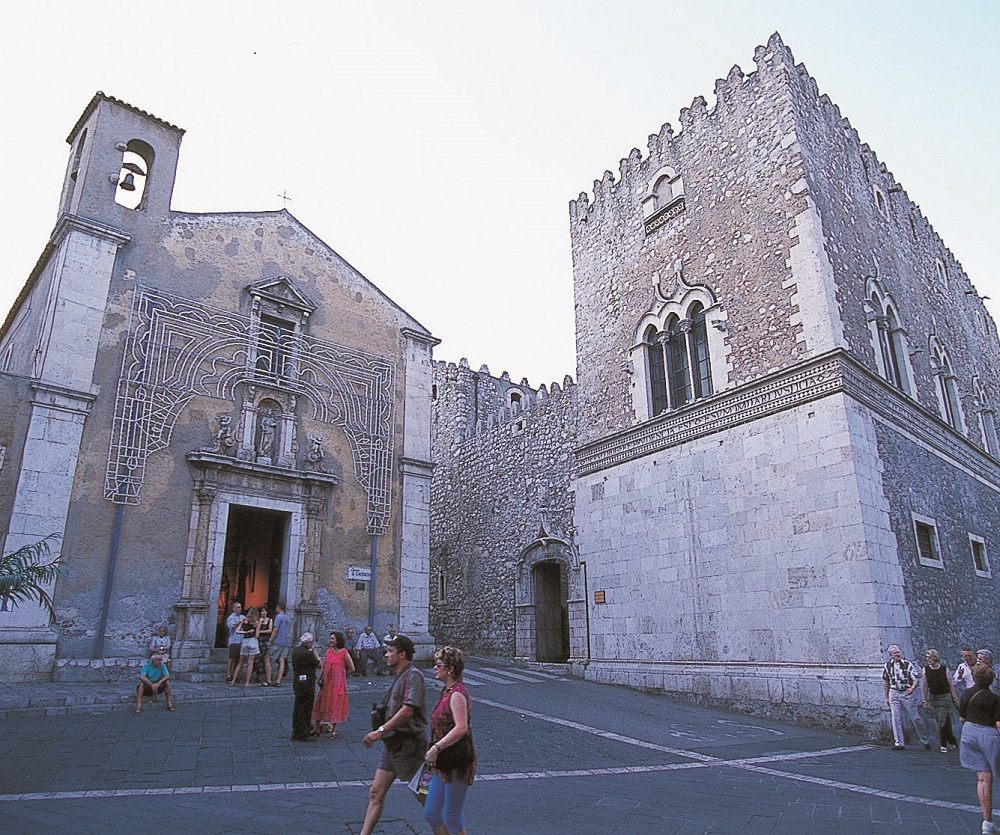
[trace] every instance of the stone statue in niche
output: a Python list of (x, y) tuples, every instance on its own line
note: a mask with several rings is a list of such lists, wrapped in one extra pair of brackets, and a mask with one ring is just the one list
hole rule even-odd
[(277, 421), (274, 416), (268, 413), (262, 413), (259, 422), (259, 433), (257, 447), (257, 460), (266, 463), (270, 463), (274, 452), (276, 431), (277, 431)]
[(312, 435), (308, 438), (310, 445), (310, 449), (306, 456), (308, 469), (320, 471), (324, 469), (325, 452), (322, 447), (325, 439), (319, 435)]
[(237, 443), (235, 435), (232, 430), (232, 417), (228, 415), (221, 415), (217, 418), (219, 427), (211, 443), (201, 449), (203, 451), (212, 452), (226, 455), (231, 454)]

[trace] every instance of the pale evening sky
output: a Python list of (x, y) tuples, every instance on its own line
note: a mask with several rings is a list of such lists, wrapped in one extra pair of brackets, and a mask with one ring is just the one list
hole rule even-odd
[(714, 82), (736, 64), (752, 72), (754, 49), (776, 30), (917, 202), (1000, 319), (1000, 283), (991, 240), (1000, 228), (1000, 177), (993, 153), (1000, 126), (995, 67), (1000, 15), (994, 2), (941, 3), (663, 2), (368, 2), (187, 2), (126, 4), (97, 1), (20, 4), (7, 12), (0, 61), (4, 104), (0, 161), (0, 318), (6, 313), (53, 229), (68, 147), (63, 140), (94, 92), (101, 89), (186, 129), (172, 207), (188, 212), (272, 210), (283, 206), (278, 194), (287, 189), (290, 211), (441, 339), (436, 357), (482, 364), (540, 385), (576, 373), (567, 203), (636, 147), (645, 151), (646, 139), (700, 94), (711, 103)]

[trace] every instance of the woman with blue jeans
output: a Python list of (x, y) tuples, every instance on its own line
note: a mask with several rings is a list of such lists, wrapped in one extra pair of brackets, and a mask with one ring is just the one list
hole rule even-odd
[(460, 649), (445, 646), (434, 655), (435, 678), (445, 684), (444, 689), (431, 717), (432, 743), (426, 754), (426, 762), (432, 773), (424, 809), (424, 819), (430, 824), (435, 835), (466, 835), (462, 814), (466, 793), (473, 781), (477, 765), (474, 747), (470, 746), (472, 759), (456, 767), (444, 770), (436, 766), (441, 752), (454, 745), (470, 734), (471, 703), (468, 692), (460, 677), (464, 669), (464, 657)]

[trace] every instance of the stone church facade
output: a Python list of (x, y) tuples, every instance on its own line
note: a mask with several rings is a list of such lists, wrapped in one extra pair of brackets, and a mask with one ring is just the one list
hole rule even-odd
[(55, 623), (40, 606), (0, 609), (0, 660), (11, 678), (69, 677), (75, 666), (95, 670), (141, 655), (154, 625), (171, 624), (174, 671), (193, 671), (227, 640), (220, 623), (231, 600), (254, 606), (285, 600), (298, 630), (321, 631), (373, 618), (378, 629), (395, 623), (427, 649), (430, 460), (430, 396), (434, 336), (286, 211), (194, 214), (173, 210), (170, 201), (183, 130), (117, 99), (98, 92), (69, 135), (70, 155), (55, 231), (0, 330), (0, 446), (0, 524), (4, 553), (47, 536), (67, 567), (54, 586)]
[[(590, 679), (664, 691), (768, 714), (871, 727), (884, 720), (878, 666), (891, 642), (916, 659), (931, 645), (953, 660), (964, 643), (1000, 647), (995, 615), (1000, 600), (993, 562), (1000, 551), (1000, 465), (995, 414), (1000, 402), (1000, 347), (995, 326), (964, 270), (905, 191), (776, 35), (755, 53), (755, 72), (734, 69), (716, 83), (714, 107), (698, 96), (681, 114), (678, 133), (667, 124), (627, 157), (569, 205), (576, 311), (577, 379), (565, 425), (573, 460), (549, 467), (526, 451), (520, 473), (513, 459), (511, 422), (477, 433), (445, 414), (468, 387), (464, 368), (435, 366), (437, 485), (462, 484), (462, 501), (435, 492), (430, 569), (483, 604), (463, 612), (432, 597), (431, 615), (439, 640), (457, 639), (522, 657), (541, 656), (539, 635), (515, 637), (528, 602), (540, 618), (562, 612), (563, 658)], [(554, 537), (568, 556), (537, 560), (534, 579), (516, 574), (537, 524), (540, 544)], [(548, 571), (561, 571), (561, 599), (528, 599), (528, 588), (543, 589)], [(555, 520), (533, 488), (540, 480), (559, 498)], [(474, 463), (506, 479), (473, 484)], [(548, 417), (528, 410), (519, 434)]]

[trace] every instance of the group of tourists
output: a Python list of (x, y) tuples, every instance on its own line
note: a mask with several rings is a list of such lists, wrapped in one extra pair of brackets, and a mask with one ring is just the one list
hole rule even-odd
[[(382, 742), (361, 835), (372, 833), (382, 814), (386, 792), (395, 780), (407, 781), (424, 807), (424, 818), (436, 835), (456, 835), (465, 831), (462, 813), (468, 787), (472, 784), (476, 770), (476, 755), (470, 728), (471, 700), (462, 679), (465, 661), (460, 649), (443, 646), (434, 656), (435, 678), (445, 686), (429, 718), (431, 735), (428, 746), (427, 727), (426, 684), (422, 674), (413, 665), (414, 644), (406, 635), (392, 634), (384, 648), (384, 665), (396, 676), (381, 704), (372, 707), (372, 730), (361, 739), (366, 749)], [(291, 740), (310, 741), (325, 733), (336, 739), (336, 726), (348, 716), (347, 677), (356, 669), (342, 632), (330, 632), (328, 646), (322, 659), (314, 648), (314, 635), (306, 632), (292, 654), (294, 701)]]
[(275, 617), (271, 619), (267, 606), (252, 607), (244, 614), (240, 602), (234, 602), (226, 623), (228, 634), (228, 651), (227, 680), (230, 685), (237, 684), (241, 669), (245, 669), (244, 686), (250, 686), (255, 668), (261, 678), (260, 687), (280, 686), (285, 673), (290, 652), (292, 619), (286, 612), (284, 601), (277, 603)]
[[(977, 773), (977, 794), (983, 816), (982, 833), (1000, 833), (1000, 828), (992, 821), (992, 786), (994, 778), (1000, 771), (1000, 671), (995, 667), (992, 650), (981, 649), (974, 653), (971, 647), (962, 648), (963, 660), (952, 671), (943, 663), (937, 650), (925, 650), (925, 663), (922, 668), (903, 658), (900, 646), (893, 645), (888, 648), (889, 659), (884, 666), (882, 675), (886, 702), (890, 710), (895, 750), (905, 749), (905, 725), (910, 724), (917, 739), (928, 751), (932, 746), (931, 737), (924, 725), (920, 712), (921, 702), (931, 718), (941, 753), (946, 754), (958, 747), (960, 765)], [(954, 707), (959, 717), (961, 743), (956, 737), (952, 717)]]

